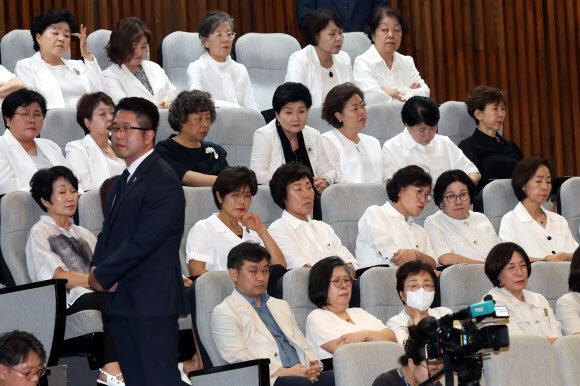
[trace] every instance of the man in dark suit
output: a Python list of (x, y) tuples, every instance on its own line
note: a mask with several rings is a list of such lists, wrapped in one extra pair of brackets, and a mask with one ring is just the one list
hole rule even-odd
[(178, 325), (178, 316), (188, 312), (181, 272), (179, 254), (180, 242), (184, 227), (185, 198), (181, 184), (173, 170), (153, 149), (159, 114), (156, 106), (143, 98), (124, 98), (117, 104), (111, 128), (111, 142), (116, 155), (126, 161), (127, 169), (112, 185), (107, 196), (105, 217), (102, 230), (98, 238), (88, 282), (96, 291), (109, 291), (107, 309), (111, 316), (111, 329), (126, 385), (183, 385), (177, 365)]
[(364, 32), (367, 23), (374, 9), (378, 7), (390, 7), (390, 0), (297, 0), (296, 8), (298, 24), (301, 31), (305, 22), (313, 11), (319, 8), (327, 9), (340, 15), (344, 23), (344, 32), (351, 32), (360, 31)]

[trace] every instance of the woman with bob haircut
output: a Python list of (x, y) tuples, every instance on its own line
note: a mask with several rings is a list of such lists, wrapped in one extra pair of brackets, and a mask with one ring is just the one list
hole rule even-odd
[(473, 181), (477, 185), (480, 179), (480, 175), (477, 168), (448, 137), (437, 134), (438, 124), (440, 117), (439, 109), (437, 105), (431, 98), (416, 96), (411, 98), (403, 105), (401, 117), (405, 127), (403, 132), (386, 141), (383, 146), (384, 180), (391, 178), (396, 171), (408, 165), (418, 165), (431, 175), (435, 182), (444, 171), (455, 169), (459, 169), (465, 172)]
[(66, 144), (65, 150), (67, 159), (83, 187), (87, 190), (99, 189), (104, 181), (110, 177), (122, 174), (126, 167), (124, 160), (117, 157), (111, 146), (108, 130), (112, 122), (115, 106), (111, 98), (102, 92), (83, 95), (77, 104), (77, 121), (86, 135), (83, 139), (72, 141)]
[(365, 127), (367, 115), (364, 99), (364, 95), (360, 89), (352, 83), (348, 82), (333, 88), (327, 95), (322, 108), (322, 118), (335, 128), (322, 134), (322, 142), (325, 150), (337, 173), (337, 182), (352, 183), (383, 183), (383, 162), (380, 143), (375, 137), (360, 133)]
[(295, 52), (289, 58), (285, 82), (298, 82), (306, 86), (311, 92), (314, 107), (321, 106), (330, 90), (334, 87), (346, 82), (353, 82), (351, 60), (347, 52), (341, 51), (344, 38), (343, 33), (344, 23), (339, 15), (326, 9), (320, 8), (312, 12), (304, 24), (302, 30), (308, 44), (305, 48)]
[(353, 279), (351, 273), (350, 268), (340, 257), (332, 256), (318, 261), (309, 272), (308, 294), (309, 298), (318, 308), (309, 313), (306, 324), (306, 337), (310, 347), (314, 348), (321, 359), (331, 358), (335, 350), (345, 344), (361, 342), (380, 341), (386, 341), (397, 342), (396, 335), (377, 318), (361, 308), (347, 308), (352, 294)]
[(565, 336), (570, 335), (580, 335), (580, 247), (574, 252), (570, 267), (570, 272), (568, 282), (569, 288), (569, 292), (558, 299), (556, 306), (556, 317), (562, 326), (562, 331)]
[(186, 256), (191, 276), (198, 276), (209, 271), (227, 271), (227, 257), (230, 250), (235, 246), (243, 242), (254, 242), (266, 248), (272, 257), (272, 264), (286, 267), (286, 261), (280, 249), (256, 213), (248, 213), (253, 198), (256, 194), (258, 189), (255, 173), (245, 166), (226, 168), (220, 172), (212, 188), (212, 192), (216, 206), (219, 211), (208, 218), (197, 222), (190, 231), (187, 237)]
[[(80, 29), (78, 22), (68, 10), (63, 8), (58, 10), (50, 10), (42, 13), (33, 20), (30, 28), (35, 54), (29, 58), (18, 61), (15, 68), (15, 74), (23, 81), (27, 88), (38, 92), (46, 98), (47, 109), (60, 108), (76, 108), (77, 101), (86, 93), (107, 92), (107, 84), (96, 59), (92, 54), (87, 45), (87, 29), (81, 24)], [(72, 36), (79, 38), (80, 42), (80, 52), (83, 60), (72, 60), (64, 59), (65, 54), (69, 51)]]
[(365, 32), (373, 44), (366, 52), (356, 58), (354, 62), (354, 78), (356, 82), (366, 95), (368, 104), (383, 103), (397, 103), (404, 102), (415, 96), (429, 97), (431, 91), (416, 69), (412, 56), (400, 55), (397, 51), (405, 34), (409, 31), (409, 26), (399, 10), (387, 7), (378, 7), (373, 12), (366, 27)]
[(217, 106), (231, 106), (242, 107), (260, 111), (254, 97), (253, 90), (248, 72), (244, 65), (236, 62), (230, 57), (236, 33), (234, 31), (234, 21), (228, 13), (219, 11), (211, 11), (206, 13), (198, 29), (198, 35), (206, 52), (197, 60), (189, 64), (187, 70), (188, 90), (200, 90), (208, 92), (212, 95)]
[(511, 180), (513, 190), (519, 202), (514, 209), (503, 216), (500, 226), (499, 236), (502, 241), (508, 241), (516, 243), (522, 247), (530, 257), (531, 261), (543, 260), (554, 261), (570, 261), (573, 253), (579, 246), (573, 237), (567, 222), (565, 218), (551, 211), (545, 209), (541, 206), (549, 199), (552, 188), (552, 164), (548, 159), (537, 157), (528, 157), (519, 162), (516, 167)]
[(126, 97), (140, 97), (150, 101), (160, 108), (168, 108), (177, 95), (176, 87), (172, 84), (162, 68), (156, 63), (145, 59), (152, 35), (145, 23), (136, 17), (128, 17), (118, 22), (114, 27), (106, 48), (107, 55), (113, 64), (105, 70), (104, 74), (110, 94), (115, 103)]
[(88, 283), (88, 278), (91, 262), (97, 239), (90, 231), (74, 224), (72, 218), (77, 208), (79, 196), (78, 191), (78, 181), (70, 169), (63, 166), (55, 166), (48, 169), (42, 169), (35, 173), (30, 182), (32, 197), (46, 214), (31, 228), (25, 249), (28, 274), (33, 282), (54, 279), (67, 279), (67, 316), (86, 310), (96, 310), (101, 312), (103, 324), (104, 367), (100, 370), (101, 374), (97, 384), (125, 386), (111, 333), (109, 315), (106, 311), (107, 292), (93, 292)]
[(358, 267), (358, 262), (343, 244), (340, 239), (329, 225), (321, 221), (311, 219), (310, 215), (313, 209), (316, 192), (314, 188), (315, 182), (310, 171), (306, 166), (294, 163), (289, 163), (279, 167), (270, 180), (270, 192), (275, 203), (284, 210), (281, 217), (270, 225), (269, 231), (283, 253), (286, 260), (288, 269), (303, 267), (311, 268), (315, 263), (329, 256), (339, 256), (349, 267), (352, 275)]
[(532, 271), (531, 261), (523, 248), (513, 242), (504, 242), (495, 246), (490, 252), (486, 260), (484, 269), (487, 276), (495, 287), (487, 293), (492, 296), (496, 306), (505, 306), (509, 314), (508, 328), (510, 335), (532, 335), (544, 337), (551, 343), (562, 336), (560, 323), (556, 318), (550, 304), (543, 295), (526, 290), (528, 279)]
[(397, 171), (386, 187), (389, 200), (382, 206), (374, 205), (367, 208), (358, 223), (358, 234), (356, 242), (356, 256), (362, 267), (387, 264), (398, 267), (409, 261), (419, 260), (430, 265), (435, 269), (434, 251), (427, 233), (422, 227), (414, 223), (412, 217), (419, 216), (428, 202), (432, 200), (431, 191), (432, 180), (430, 175), (421, 168), (415, 165), (410, 165)]
[(472, 180), (462, 170), (451, 170), (443, 173), (436, 182), (434, 190), (434, 202), (441, 210), (426, 218), (424, 226), (434, 247), (438, 263), (445, 266), (462, 263), (473, 264), (483, 264), (490, 250), (500, 241), (491, 222), (484, 214), (470, 210), (470, 204), (476, 193), (476, 188)]

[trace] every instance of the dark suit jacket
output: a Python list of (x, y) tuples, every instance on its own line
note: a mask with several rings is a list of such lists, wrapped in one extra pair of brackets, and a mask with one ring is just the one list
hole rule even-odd
[(319, 8), (327, 9), (340, 15), (344, 23), (344, 32), (364, 31), (373, 10), (378, 7), (390, 7), (390, 0), (347, 0), (351, 4), (347, 10), (344, 6), (346, 0), (297, 0), (297, 16), (299, 28), (302, 32), (304, 23), (312, 12)]
[(107, 196), (105, 217), (102, 230), (99, 235), (92, 263), (95, 267), (94, 276), (103, 288), (108, 289), (118, 282), (117, 290), (108, 295), (108, 308), (111, 314), (125, 316), (153, 316), (186, 314), (188, 310), (181, 273), (179, 252), (181, 237), (184, 230), (185, 200), (182, 186), (174, 171), (154, 150), (138, 167), (130, 179), (120, 197), (116, 197), (120, 181), (119, 177), (112, 185)]

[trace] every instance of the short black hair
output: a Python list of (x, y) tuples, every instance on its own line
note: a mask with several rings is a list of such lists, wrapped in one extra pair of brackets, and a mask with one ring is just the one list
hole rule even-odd
[(338, 256), (331, 256), (318, 261), (318, 262), (313, 265), (309, 273), (308, 288), (308, 294), (310, 301), (320, 308), (324, 306), (328, 305), (328, 293), (330, 284), (330, 280), (333, 272), (336, 267), (344, 267), (351, 281), (353, 280), (350, 267)]
[(32, 197), (45, 213), (47, 209), (41, 200), (41, 198), (50, 203), (51, 203), (51, 197), (53, 193), (53, 183), (62, 177), (72, 185), (76, 191), (78, 188), (78, 180), (72, 171), (68, 168), (64, 166), (54, 166), (50, 168), (38, 170), (31, 178), (30, 183), (31, 188), (30, 191)]
[[(269, 183), (271, 195), (274, 201), (280, 208), (285, 209), (285, 201), (287, 197), (287, 189), (289, 185), (306, 177), (310, 182), (314, 189), (314, 182), (312, 174), (306, 166), (292, 162), (281, 166), (275, 171)], [(313, 189), (315, 193), (315, 195), (317, 190)]]
[(277, 87), (274, 93), (272, 102), (273, 108), (276, 113), (279, 113), (286, 104), (303, 101), (308, 109), (310, 109), (312, 102), (311, 94), (307, 87), (300, 83), (294, 82), (287, 82)]
[(148, 100), (140, 97), (127, 97), (122, 99), (121, 99), (115, 107), (115, 116), (120, 110), (132, 112), (136, 114), (138, 122), (142, 127), (146, 127), (150, 130), (153, 130), (156, 134), (160, 115), (157, 106)]
[(92, 120), (94, 111), (98, 106), (102, 102), (108, 106), (114, 107), (115, 105), (111, 97), (106, 94), (102, 92), (95, 92), (97, 93), (84, 94), (79, 100), (76, 107), (77, 109), (76, 118), (78, 123), (81, 127), (86, 135), (90, 133), (89, 128), (84, 124), (84, 119)]
[(239, 189), (243, 189), (246, 185), (249, 187), (251, 195), (255, 196), (258, 190), (258, 187), (256, 175), (254, 171), (244, 166), (238, 166), (234, 167), (229, 167), (222, 170), (218, 175), (212, 187), (212, 192), (215, 204), (219, 210), (221, 209), (221, 205), (216, 194), (219, 193), (222, 199), (227, 195)]
[(468, 92), (465, 102), (468, 114), (473, 118), (477, 125), (479, 125), (479, 121), (474, 115), (476, 110), (483, 112), (488, 105), (501, 104), (506, 105), (506, 101), (503, 92), (499, 89), (492, 87), (481, 85), (475, 87)]
[(335, 113), (339, 113), (343, 114), (347, 103), (354, 95), (359, 95), (364, 104), (364, 92), (353, 83), (349, 82), (344, 83), (336, 86), (331, 89), (326, 96), (323, 102), (322, 107), (321, 117), (334, 127), (339, 128), (343, 127), (343, 123), (336, 118)]
[(438, 124), (440, 117), (439, 107), (433, 100), (427, 97), (418, 96), (414, 96), (405, 102), (402, 108), (401, 114), (402, 122), (410, 127), (423, 123), (429, 126), (435, 126)]
[(41, 342), (33, 335), (24, 331), (15, 330), (0, 335), (0, 364), (11, 367), (13, 367), (26, 361), (28, 358), (30, 351), (35, 352), (40, 358), (42, 363), (44, 363), (46, 359), (46, 353)]
[(457, 169), (446, 171), (440, 175), (435, 184), (433, 195), (434, 201), (438, 208), (443, 201), (443, 196), (446, 190), (449, 185), (455, 182), (459, 182), (464, 184), (467, 188), (471, 199), (475, 198), (477, 189), (473, 182), (464, 171)]
[[(227, 12), (213, 10), (208, 12), (204, 15), (203, 19), (200, 24), (198, 30), (198, 36), (200, 40), (203, 38), (209, 38), (209, 35), (215, 31), (219, 26), (223, 22), (227, 22), (232, 30), (234, 30), (234, 20)], [(204, 46), (204, 49), (209, 52), (208, 48)]]
[[(62, 8), (63, 9), (56, 10), (52, 9), (42, 13), (33, 20), (30, 27), (30, 31), (33, 41), (33, 46), (35, 51), (39, 51), (40, 48), (35, 36), (38, 34), (42, 35), (49, 26), (63, 22), (68, 23), (71, 33), (79, 33), (79, 23), (68, 9)], [(72, 34), (71, 39), (72, 41)]]
[(415, 365), (418, 365), (422, 362), (428, 359), (426, 355), (426, 346), (428, 342), (428, 336), (424, 332), (420, 331), (416, 325), (413, 325), (408, 327), (409, 338), (404, 342), (399, 342), (403, 343), (404, 349), (404, 353), (399, 359), (399, 363), (403, 366), (407, 366), (409, 359), (412, 359)]
[(387, 7), (379, 7), (374, 9), (365, 28), (365, 32), (370, 40), (374, 43), (372, 36), (375, 32), (379, 26), (383, 18), (387, 17), (391, 17), (397, 19), (402, 28), (402, 32), (403, 36), (409, 32), (409, 24), (403, 17), (401, 13), (398, 9)]
[(570, 266), (570, 271), (568, 283), (569, 285), (569, 291), (576, 292), (580, 292), (580, 247), (578, 247), (573, 254), (572, 260)]
[(271, 259), (270, 253), (262, 246), (254, 242), (243, 242), (232, 248), (228, 254), (227, 261), (227, 269), (233, 269), (240, 270), (246, 261), (254, 263), (258, 263), (265, 259), (270, 263)]
[(304, 21), (302, 32), (306, 40), (307, 44), (314, 46), (318, 46), (318, 34), (330, 24), (331, 20), (340, 29), (344, 29), (344, 22), (339, 14), (323, 8), (319, 8), (312, 12), (305, 22)]
[(435, 286), (437, 282), (437, 276), (432, 266), (418, 259), (407, 262), (402, 265), (397, 269), (396, 274), (396, 289), (403, 304), (406, 304), (400, 296), (400, 292), (404, 292), (404, 282), (409, 276), (418, 274), (423, 272), (427, 272), (431, 277)]
[(2, 103), (2, 111), (5, 127), (9, 128), (5, 118), (12, 119), (16, 110), (20, 107), (26, 107), (35, 102), (39, 104), (42, 114), (46, 116), (47, 109), (46, 104), (46, 100), (43, 95), (35, 91), (27, 89), (21, 89), (8, 94)]
[(388, 183), (386, 187), (387, 194), (392, 203), (396, 203), (399, 199), (398, 195), (403, 188), (410, 185), (419, 187), (428, 186), (432, 186), (432, 179), (429, 173), (425, 172), (422, 168), (416, 165), (410, 165), (400, 169), (396, 172)]
[(211, 123), (214, 123), (216, 119), (216, 112), (215, 105), (211, 97), (210, 93), (198, 90), (194, 90), (190, 91), (181, 91), (171, 105), (168, 114), (168, 121), (171, 128), (180, 133), (183, 124), (187, 123), (190, 114), (199, 114), (203, 112), (209, 112), (211, 117)]
[(553, 174), (553, 170), (552, 165), (549, 159), (534, 156), (525, 158), (519, 161), (514, 170), (512, 176), (511, 185), (518, 200), (522, 201), (527, 197), (523, 189), (527, 182), (534, 177), (539, 167), (543, 165), (547, 167), (551, 177)]
[(510, 242), (503, 242), (493, 247), (486, 258), (484, 269), (485, 273), (494, 286), (495, 287), (501, 287), (501, 284), (499, 280), (499, 276), (502, 271), (510, 262), (514, 253), (517, 252), (523, 257), (528, 269), (528, 278), (530, 277), (532, 270), (530, 259), (524, 249), (517, 244)]

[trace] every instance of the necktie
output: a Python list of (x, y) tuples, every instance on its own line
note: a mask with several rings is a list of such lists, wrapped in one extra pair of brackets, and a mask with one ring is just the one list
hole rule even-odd
[(130, 174), (127, 168), (125, 170), (119, 178), (120, 178), (119, 184), (116, 197), (119, 198), (120, 198), (127, 184), (127, 180)]

